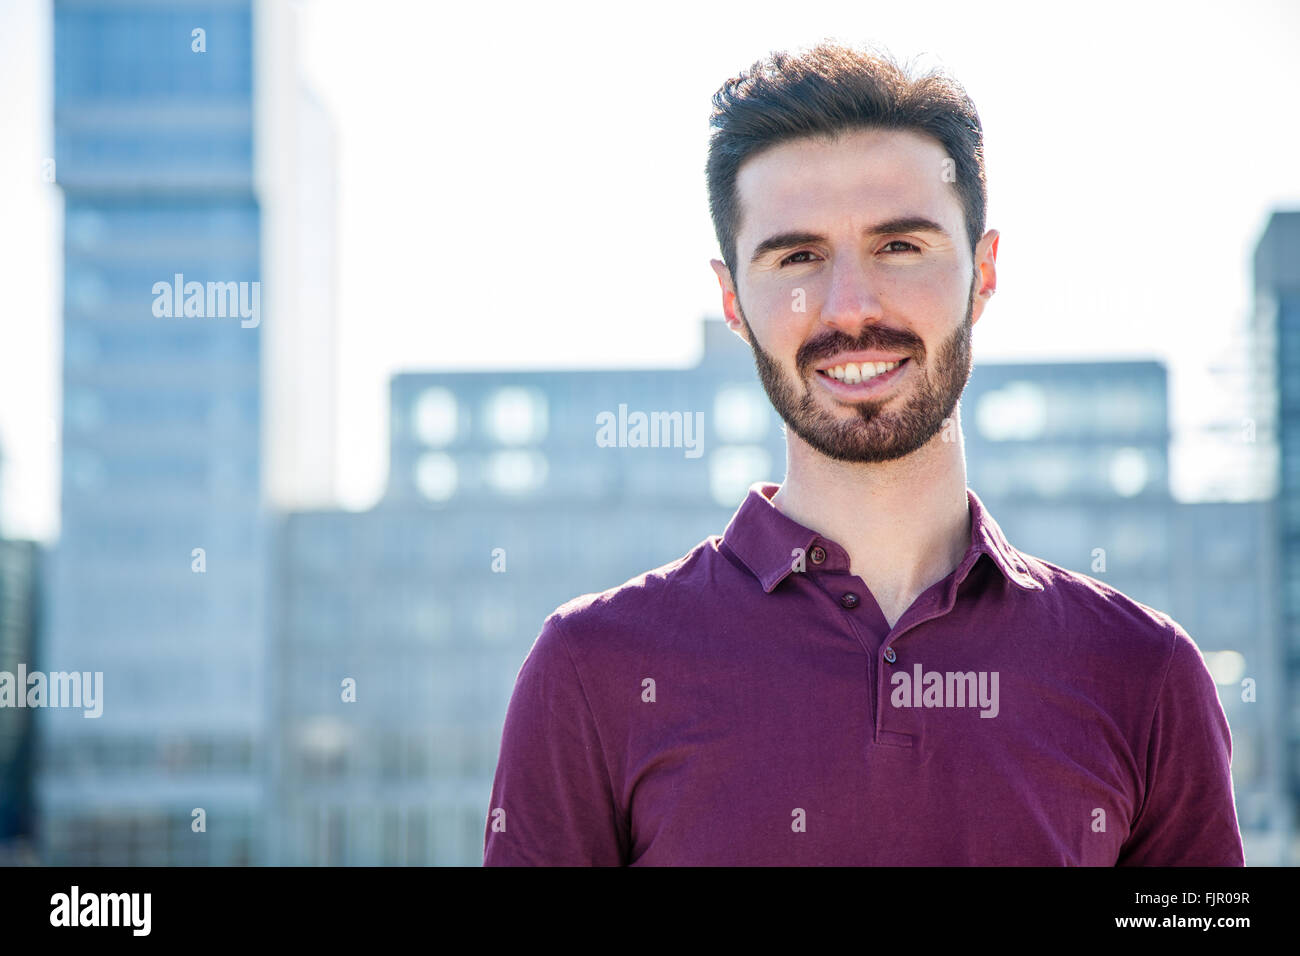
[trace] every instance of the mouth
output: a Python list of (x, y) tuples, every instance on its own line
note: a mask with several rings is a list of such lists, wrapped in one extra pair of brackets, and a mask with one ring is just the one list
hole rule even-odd
[(872, 396), (884, 390), (903, 375), (910, 363), (910, 357), (895, 362), (879, 363), (847, 363), (817, 370), (817, 376), (832, 393), (840, 397), (858, 398)]

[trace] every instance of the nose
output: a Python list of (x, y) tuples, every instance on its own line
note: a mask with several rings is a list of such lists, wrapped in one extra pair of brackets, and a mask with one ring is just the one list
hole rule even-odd
[(830, 283), (821, 311), (821, 320), (852, 338), (857, 338), (865, 324), (879, 321), (882, 317), (882, 306), (870, 272), (858, 258), (839, 256), (833, 262), (830, 277)]

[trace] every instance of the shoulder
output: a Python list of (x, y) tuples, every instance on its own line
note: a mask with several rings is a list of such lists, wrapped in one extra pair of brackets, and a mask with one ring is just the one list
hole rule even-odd
[(714, 535), (702, 541), (684, 555), (658, 567), (643, 572), (603, 591), (587, 593), (573, 598), (557, 607), (547, 618), (547, 624), (560, 627), (565, 633), (577, 638), (592, 629), (607, 625), (626, 624), (632, 619), (647, 615), (653, 616), (671, 609), (690, 593), (699, 593), (718, 562), (729, 564), (717, 548), (721, 537)]
[(1122, 651), (1129, 662), (1134, 654), (1145, 654), (1169, 664), (1178, 650), (1199, 652), (1192, 638), (1170, 615), (1137, 600), (1096, 577), (1066, 569), (1031, 555), (1016, 551), (1027, 567), (1029, 573), (1042, 587), (1041, 591), (1029, 592), (1030, 600), (1037, 603), (1050, 622), (1068, 633), (1086, 635), (1095, 643)]
[(716, 594), (719, 572), (733, 574), (737, 571), (719, 549), (720, 536), (713, 534), (677, 559), (639, 574), (611, 588), (574, 597), (557, 607), (544, 621), (543, 634), (556, 633), (575, 658), (586, 657), (600, 647), (635, 644), (694, 619), (697, 626), (700, 612)]

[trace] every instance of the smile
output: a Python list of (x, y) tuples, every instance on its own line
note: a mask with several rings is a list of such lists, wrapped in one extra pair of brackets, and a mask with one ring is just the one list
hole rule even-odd
[(867, 381), (884, 374), (899, 366), (905, 359), (899, 361), (889, 362), (881, 362), (847, 363), (818, 371), (846, 384), (856, 384)]
[(881, 390), (896, 379), (902, 374), (910, 360), (905, 358), (895, 362), (861, 363), (847, 363), (817, 370), (818, 375), (829, 389), (837, 395), (858, 396), (871, 394)]

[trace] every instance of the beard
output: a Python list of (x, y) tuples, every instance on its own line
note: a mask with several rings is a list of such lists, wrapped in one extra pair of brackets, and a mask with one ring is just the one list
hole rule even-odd
[[(911, 333), (873, 325), (866, 326), (856, 341), (836, 330), (802, 345), (795, 357), (798, 379), (789, 379), (772, 356), (762, 349), (745, 318), (737, 295), (737, 310), (747, 329), (759, 376), (774, 408), (789, 428), (814, 449), (834, 460), (859, 463), (879, 463), (899, 459), (926, 445), (952, 415), (970, 375), (973, 299), (969, 295), (965, 319), (939, 347), (932, 361), (919, 337)], [(915, 367), (906, 373), (913, 381), (901, 407), (886, 411), (885, 404), (898, 401), (897, 395), (875, 400), (860, 400), (845, 405), (851, 416), (836, 414), (823, 407), (813, 393), (816, 363), (844, 351), (875, 350), (906, 355)]]

